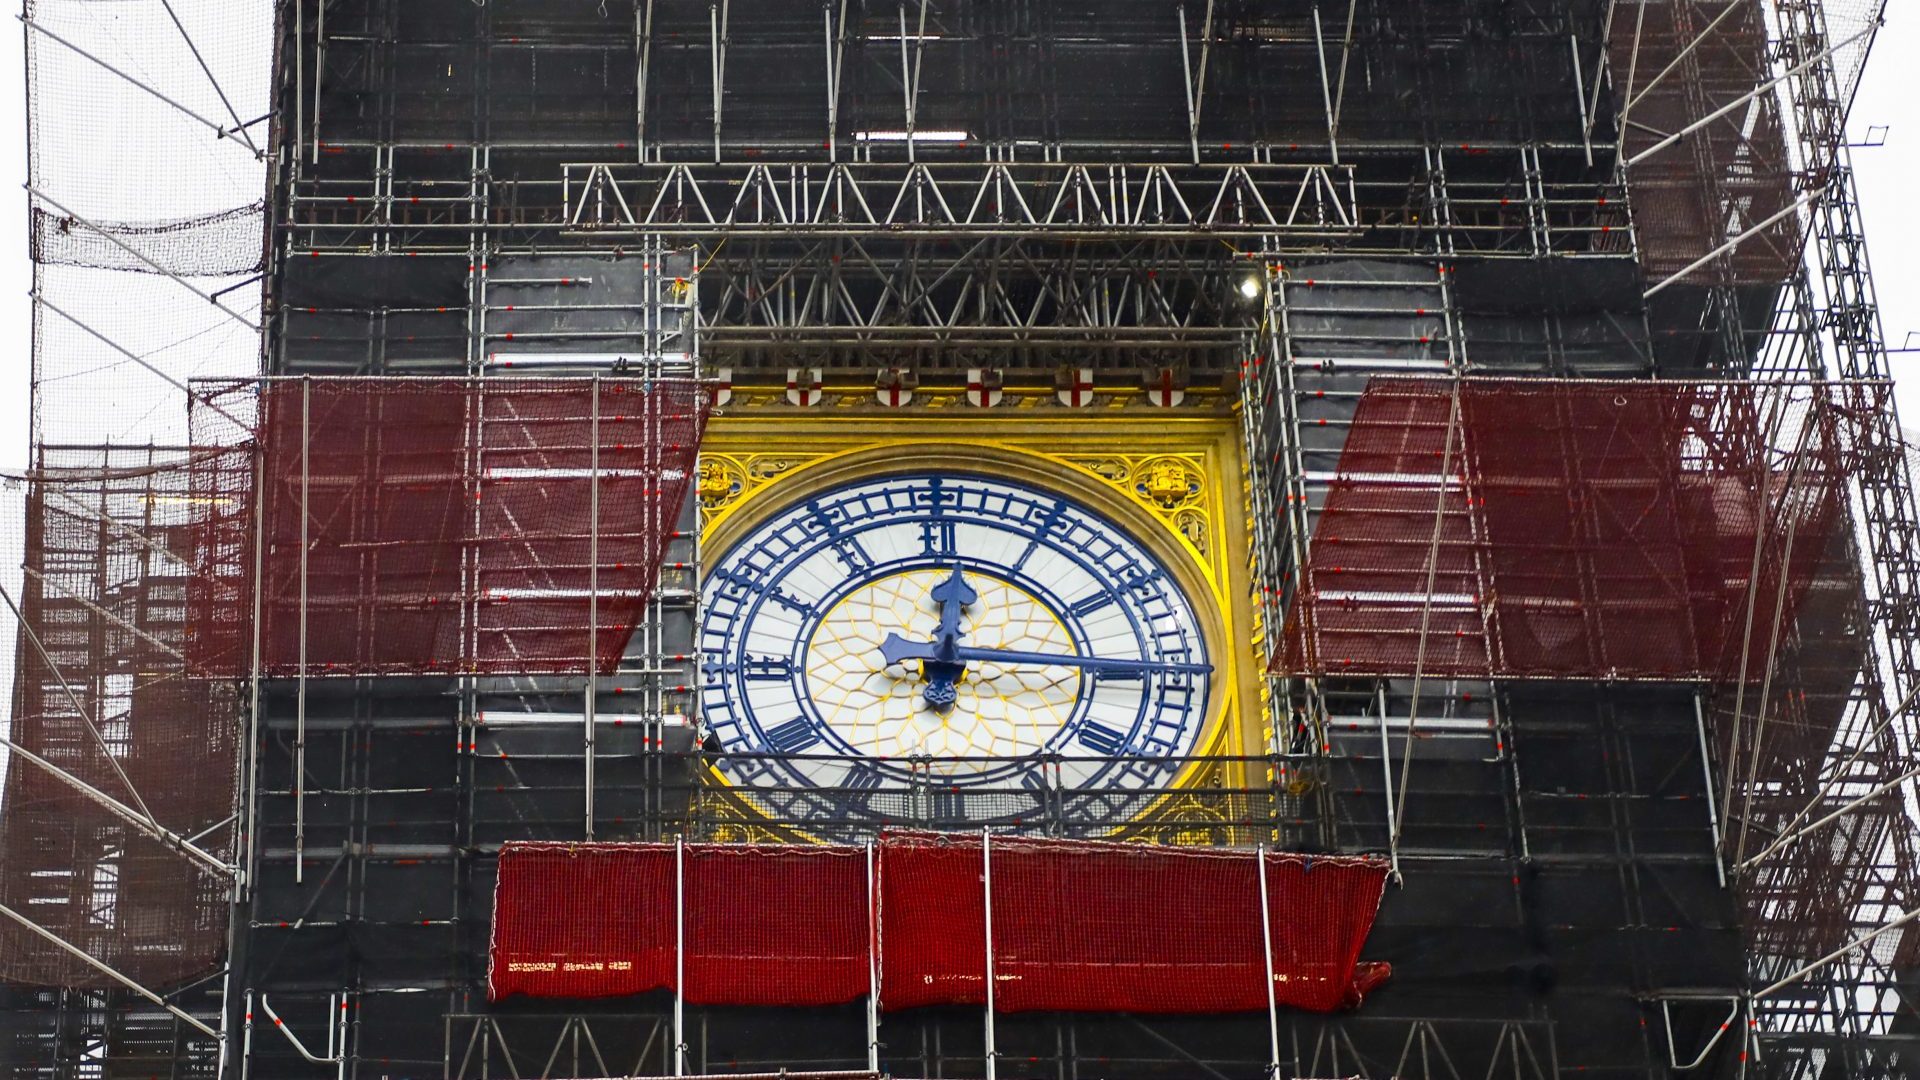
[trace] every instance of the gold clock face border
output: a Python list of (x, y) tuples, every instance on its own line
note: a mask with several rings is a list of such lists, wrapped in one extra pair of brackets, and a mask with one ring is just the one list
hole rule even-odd
[[(1199, 756), (1262, 756), (1266, 739), (1248, 712), (1259, 708), (1259, 682), (1251, 648), (1253, 615), (1245, 555), (1244, 482), (1239, 453), (1239, 425), (1231, 418), (1180, 419), (1159, 426), (1151, 446), (1143, 445), (1140, 415), (1089, 420), (999, 421), (921, 417), (910, 423), (862, 423), (854, 417), (720, 417), (709, 429), (701, 462), (726, 459), (736, 474), (741, 458), (772, 463), (760, 483), (734, 492), (702, 522), (703, 561), (716, 564), (760, 524), (801, 501), (846, 484), (892, 475), (947, 471), (1007, 480), (1070, 499), (1111, 521), (1149, 551), (1174, 577), (1192, 608), (1215, 665), (1210, 687), (1210, 708), (1193, 753)], [(1122, 459), (1184, 460), (1204, 494), (1202, 514), (1208, 533), (1196, 543), (1158, 503), (1121, 488), (1113, 475), (1097, 471), (1103, 464)], [(1255, 769), (1209, 769), (1198, 761), (1172, 784), (1176, 788), (1192, 786), (1204, 777), (1224, 786), (1241, 786)]]

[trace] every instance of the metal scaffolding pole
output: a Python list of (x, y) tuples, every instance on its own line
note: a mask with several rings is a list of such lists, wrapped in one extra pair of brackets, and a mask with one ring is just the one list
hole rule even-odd
[(1266, 846), (1264, 842), (1256, 846), (1255, 863), (1260, 905), (1264, 979), (1270, 1041), (1269, 1050), (1268, 1076), (1278, 1080), (1281, 1067), (1278, 1017), (1276, 1000), (1269, 888), (1266, 872)]
[(985, 1073), (987, 1080), (997, 1080), (997, 1066), (996, 1023), (995, 1017), (996, 997), (995, 984), (996, 978), (993, 943), (993, 897), (991, 855), (990, 851), (991, 833), (989, 828), (983, 827), (981, 831), (984, 928), (984, 980), (985, 984), (984, 1039)]
[(868, 991), (865, 1009), (868, 1071), (878, 1074), (879, 1070), (879, 1007), (878, 906), (874, 842), (869, 839), (864, 845), (867, 897), (867, 961)]
[(596, 745), (596, 714), (598, 689), (600, 472), (600, 407), (601, 379), (597, 373), (591, 377), (590, 435), (588, 599), (588, 640), (584, 702), (584, 838), (591, 842), (595, 836)]
[(301, 383), (301, 427), (298, 616), (296, 676), (296, 730), (294, 748), (293, 789), (295, 804), (294, 867), (296, 884), (304, 882), (306, 727), (308, 666), (310, 525), (311, 517), (310, 493), (311, 479), (311, 377), (303, 377)]
[(675, 836), (675, 978), (672, 1002), (673, 1075), (677, 1077), (687, 1075), (686, 1046), (684, 1027), (685, 973), (685, 845), (683, 836)]

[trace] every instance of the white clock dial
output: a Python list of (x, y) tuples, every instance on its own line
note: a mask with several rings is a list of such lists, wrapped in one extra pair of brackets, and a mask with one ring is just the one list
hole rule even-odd
[[(1141, 792), (1164, 788), (1194, 750), (1206, 719), (1211, 671), (1195, 611), (1168, 570), (1124, 530), (1073, 501), (1018, 484), (953, 472), (869, 479), (828, 492), (774, 514), (724, 554), (707, 578), (701, 639), (703, 718), (723, 750), (722, 773), (786, 816), (887, 814), (899, 803), (885, 795), (919, 786), (966, 804), (968, 791), (1023, 791), (1047, 783)], [(1118, 815), (1130, 804), (1123, 798), (1109, 804)]]

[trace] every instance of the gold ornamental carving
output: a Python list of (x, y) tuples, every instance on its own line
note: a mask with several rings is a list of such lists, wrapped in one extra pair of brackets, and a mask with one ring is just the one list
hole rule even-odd
[(1201, 454), (1150, 454), (1064, 455), (1063, 459), (1101, 478), (1155, 516), (1186, 541), (1204, 560), (1212, 560), (1210, 539), (1213, 531), (1209, 511), (1206, 465)]
[(727, 508), (790, 471), (816, 459), (817, 455), (779, 454), (732, 454), (703, 451), (697, 479), (697, 493), (704, 510), (709, 513)]

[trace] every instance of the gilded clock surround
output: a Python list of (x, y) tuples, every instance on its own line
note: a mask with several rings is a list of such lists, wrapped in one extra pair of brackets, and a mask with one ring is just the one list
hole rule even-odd
[[(709, 560), (723, 556), (736, 541), (787, 505), (845, 483), (894, 473), (936, 470), (974, 472), (1060, 492), (1118, 523), (1161, 560), (1193, 602), (1211, 653), (1218, 659), (1211, 696), (1215, 706), (1195, 751), (1207, 755), (1256, 757), (1265, 753), (1258, 716), (1261, 686), (1254, 656), (1238, 426), (1233, 418), (1182, 413), (1044, 417), (943, 417), (917, 412), (898, 417), (881, 414), (771, 415), (756, 410), (750, 415), (717, 416), (708, 429), (696, 482), (703, 513), (702, 545)], [(1230, 787), (1258, 781), (1264, 770), (1202, 765), (1185, 772), (1179, 783)], [(1153, 424), (1152, 453), (1139, 452), (1141, 426)]]

